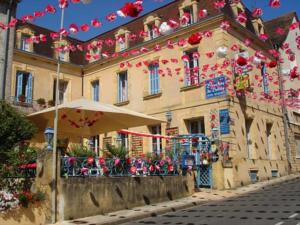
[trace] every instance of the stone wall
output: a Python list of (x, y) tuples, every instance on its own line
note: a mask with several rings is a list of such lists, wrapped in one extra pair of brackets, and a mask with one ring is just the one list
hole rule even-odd
[(193, 176), (187, 175), (188, 176), (150, 177), (129, 177), (107, 178), (103, 177), (77, 178), (60, 179), (58, 198), (59, 220), (66, 220), (79, 218), (101, 214), (124, 209), (129, 209), (133, 207), (144, 205), (148, 205), (159, 202), (172, 200), (191, 195), (194, 189), (194, 185)]

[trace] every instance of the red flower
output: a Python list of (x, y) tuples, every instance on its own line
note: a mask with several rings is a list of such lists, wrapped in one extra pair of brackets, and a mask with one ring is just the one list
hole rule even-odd
[(195, 33), (191, 35), (188, 39), (188, 43), (192, 45), (196, 45), (200, 43), (202, 39), (202, 37), (200, 33)]
[(125, 5), (117, 12), (119, 16), (124, 17), (128, 16), (133, 17), (137, 17), (143, 10), (142, 4), (140, 3), (134, 2), (136, 3), (125, 3)]
[(272, 68), (273, 68), (277, 66), (277, 62), (276, 61), (272, 61), (269, 63), (269, 67)]
[(45, 8), (45, 12), (52, 14), (54, 14), (56, 11), (55, 7), (51, 5), (47, 5)]
[(278, 8), (282, 5), (281, 4), (280, 0), (270, 0), (269, 2), (269, 6), (272, 8)]
[(244, 66), (247, 65), (247, 59), (241, 56), (239, 56), (237, 60), (236, 59), (236, 63), (240, 66)]
[(88, 157), (87, 159), (87, 163), (90, 165), (92, 165), (94, 161), (94, 158), (92, 157)]

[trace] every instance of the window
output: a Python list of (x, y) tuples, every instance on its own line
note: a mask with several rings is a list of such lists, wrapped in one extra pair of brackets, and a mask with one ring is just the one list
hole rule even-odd
[(299, 159), (300, 159), (300, 135), (295, 135), (296, 150), (296, 158)]
[(117, 142), (117, 143), (119, 147), (123, 147), (127, 149), (128, 149), (128, 134), (120, 133), (118, 133)]
[(204, 134), (205, 132), (205, 128), (204, 117), (203, 117), (201, 118), (200, 118), (196, 120), (192, 120), (188, 121), (188, 132), (191, 134)]
[(158, 37), (158, 29), (156, 25), (154, 24), (156, 23), (152, 23), (147, 25), (148, 27), (148, 34), (149, 40), (150, 40), (154, 39)]
[(59, 51), (59, 57), (60, 61), (66, 61), (66, 55), (65, 51)]
[(99, 80), (96, 80), (91, 83), (92, 87), (92, 97), (93, 101), (97, 101), (98, 103), (99, 99)]
[(194, 23), (194, 18), (193, 9), (192, 7), (188, 7), (183, 9), (184, 14), (190, 15), (189, 16), (189, 20), (187, 24), (184, 26), (188, 26)]
[[(59, 83), (59, 100), (58, 104), (60, 104), (64, 103), (64, 100), (65, 102), (67, 96), (65, 95), (67, 94), (66, 91), (68, 86), (68, 82), (66, 81), (60, 80)], [(54, 80), (53, 93), (53, 99), (55, 102), (56, 98), (56, 79)]]
[(20, 49), (24, 51), (30, 51), (30, 44), (28, 39), (30, 38), (30, 35), (25, 34), (21, 34), (21, 40)]
[(150, 76), (150, 95), (152, 95), (156, 94), (160, 92), (160, 83), (158, 69), (159, 69), (159, 65), (156, 63), (154, 64), (153, 64), (149, 66)]
[(120, 72), (118, 75), (118, 101), (119, 103), (128, 101), (128, 84), (127, 71), (123, 71), (125, 72)]
[(121, 40), (123, 41), (119, 41), (119, 45), (120, 51), (122, 51), (126, 49), (126, 44), (125, 40)]
[[(162, 139), (160, 138), (153, 137), (152, 140), (151, 145), (152, 143), (152, 152), (158, 155), (160, 155), (162, 148)], [(158, 126), (151, 126), (150, 129), (151, 134), (157, 135), (161, 135), (161, 125), (156, 125)]]
[(198, 54), (197, 50), (193, 50), (184, 53), (187, 57), (188, 55), (188, 61), (184, 61), (185, 73), (185, 86), (189, 86), (196, 85), (200, 83), (199, 68), (199, 61), (197, 56)]
[(263, 88), (264, 94), (269, 95), (269, 82), (266, 71), (266, 65), (264, 64), (262, 64), (261, 71), (261, 73), (263, 81)]
[(95, 136), (93, 136), (89, 141), (90, 148), (99, 156), (100, 151), (99, 146), (99, 135)]
[(251, 159), (253, 158), (253, 146), (251, 138), (251, 129), (253, 121), (254, 120), (250, 118), (245, 120), (246, 136), (246, 144), (247, 146), (248, 158)]
[(267, 123), (266, 127), (267, 143), (268, 158), (271, 160), (272, 158), (272, 135), (271, 131), (273, 124), (269, 123)]
[(16, 100), (17, 102), (24, 101), (27, 103), (32, 103), (33, 87), (33, 78), (32, 74), (25, 72), (18, 71), (16, 75)]

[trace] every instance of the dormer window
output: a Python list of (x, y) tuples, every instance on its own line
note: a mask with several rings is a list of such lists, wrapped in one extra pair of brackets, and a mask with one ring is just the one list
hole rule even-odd
[(158, 16), (154, 15), (150, 15), (152, 16), (147, 17), (145, 21), (144, 22), (144, 30), (147, 35), (148, 36), (143, 39), (146, 41), (152, 40), (158, 37), (159, 35), (159, 28), (161, 24), (161, 20)]
[(190, 25), (194, 23), (194, 17), (193, 8), (191, 7), (187, 7), (183, 9), (184, 15), (188, 17), (188, 22), (183, 25), (186, 26)]
[[(179, 12), (181, 20), (182, 20), (181, 23), (182, 26), (188, 26), (197, 22), (198, 18), (199, 1), (195, 0), (184, 0), (180, 6), (179, 7)], [(188, 18), (188, 20), (186, 23), (186, 19)]]
[(55, 56), (55, 58), (61, 60), (59, 61), (68, 62), (70, 61), (69, 52), (67, 48), (65, 47), (69, 45), (69, 44), (66, 40), (62, 40), (61, 44), (59, 44), (59, 41), (54, 42)]
[(29, 53), (30, 49), (30, 43), (29, 38), (30, 40), (30, 35), (26, 34), (22, 34), (21, 37), (20, 49), (24, 51), (28, 51)]
[(116, 52), (120, 52), (126, 50), (129, 46), (129, 38), (128, 40), (129, 31), (123, 28), (121, 28), (121, 30), (120, 28), (116, 34), (115, 33), (116, 47)]
[(29, 52), (33, 52), (33, 40), (31, 39), (34, 35), (34, 33), (32, 30), (25, 26), (26, 27), (20, 28), (16, 31), (16, 45), (17, 49), (19, 49), (23, 51)]
[(159, 35), (158, 27), (153, 23), (147, 25), (148, 27), (148, 34), (149, 40), (151, 40), (157, 38)]

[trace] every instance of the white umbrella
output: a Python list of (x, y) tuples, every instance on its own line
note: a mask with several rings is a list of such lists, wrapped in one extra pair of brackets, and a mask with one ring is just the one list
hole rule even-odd
[[(161, 123), (165, 121), (137, 112), (107, 104), (91, 101), (83, 98), (75, 101), (65, 103), (58, 106), (59, 113), (58, 118), (58, 137), (88, 137), (112, 131), (115, 131), (126, 128), (148, 125), (153, 125)], [(53, 127), (55, 112), (55, 108), (53, 107), (31, 114), (27, 117), (37, 126), (40, 135), (42, 134), (47, 127)]]

